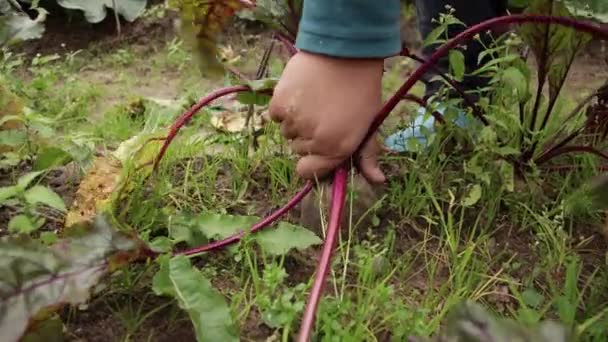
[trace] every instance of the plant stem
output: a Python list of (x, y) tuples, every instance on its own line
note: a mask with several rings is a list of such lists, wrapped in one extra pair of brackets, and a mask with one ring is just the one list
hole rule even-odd
[(386, 103), (379, 112), (372, 124), (367, 135), (363, 140), (358, 150), (359, 151), (377, 130), (386, 118), (399, 102), (423, 76), (442, 58), (448, 54), (450, 50), (456, 47), (464, 41), (472, 38), (477, 34), (498, 26), (503, 26), (512, 24), (539, 23), (552, 23), (574, 28), (574, 29), (595, 35), (605, 40), (608, 40), (608, 28), (602, 28), (596, 25), (569, 17), (550, 16), (544, 15), (523, 14), (519, 15), (514, 15), (498, 17), (491, 19), (473, 26), (460, 33), (436, 50), (431, 57), (414, 72), (408, 79)]
[(550, 153), (546, 153), (542, 158), (537, 158), (537, 164), (542, 164), (553, 158), (563, 154), (575, 152), (584, 153), (588, 153), (593, 154), (604, 159), (608, 160), (608, 155), (590, 146), (565, 146), (554, 150)]
[(290, 56), (291, 56), (295, 55), (298, 51), (294, 44), (293, 40), (279, 32), (275, 32), (275, 38), (281, 42), (287, 50)]
[[(404, 100), (416, 103), (423, 107), (428, 108), (428, 102), (422, 98), (416, 96), (412, 94), (406, 94), (403, 98)], [(431, 113), (435, 119), (436, 120), (441, 123), (445, 123), (445, 119), (443, 117), (439, 112), (435, 111)]]
[(219, 249), (240, 241), (243, 236), (247, 233), (253, 233), (270, 225), (276, 221), (300, 202), (313, 188), (313, 184), (310, 180), (300, 192), (295, 195), (286, 205), (274, 212), (251, 227), (249, 231), (240, 232), (222, 240), (215, 241), (209, 244), (174, 253), (174, 255), (182, 255), (191, 256), (216, 249)]
[(118, 38), (121, 38), (122, 34), (121, 25), (119, 16), (117, 8), (117, 0), (112, 0), (112, 4), (113, 8), (114, 16), (116, 24)]
[(298, 338), (298, 342), (308, 342), (312, 331), (316, 314), (317, 308), (325, 283), (340, 226), (341, 217), (346, 195), (348, 170), (345, 166), (341, 166), (335, 171), (331, 202), (329, 224), (325, 241), (322, 252), (321, 258), (317, 267), (315, 279), (305, 310), (303, 319)]
[[(539, 160), (545, 159), (546, 155), (551, 153), (555, 150), (564, 146), (575, 138), (583, 131), (584, 127), (589, 121), (588, 118), (582, 128), (576, 130), (563, 139), (558, 143), (544, 151), (534, 162), (538, 164)], [(598, 92), (594, 92), (594, 93), (588, 96), (582, 101), (576, 107), (562, 122), (568, 122), (582, 110), (592, 99), (598, 95)], [(550, 146), (566, 127), (563, 125), (555, 134), (555, 138), (549, 144)]]
[(168, 147), (176, 136), (179, 131), (186, 123), (190, 121), (193, 116), (204, 107), (213, 101), (224, 96), (235, 93), (249, 91), (250, 87), (243, 85), (238, 85), (236, 86), (232, 86), (219, 89), (209, 94), (203, 98), (186, 112), (179, 117), (170, 128), (165, 141), (155, 159), (153, 169), (157, 170), (158, 166), (164, 155)]
[[(465, 92), (459, 84), (444, 73), (440, 69), (433, 65), (431, 69), (434, 73), (438, 75), (448, 83), (463, 99), (468, 106), (473, 110), (473, 114), (485, 125), (489, 125), (489, 123), (481, 110), (475, 103), (471, 96)], [(423, 58), (418, 56), (414, 54), (409, 54), (406, 56), (417, 62), (423, 64), (426, 62)]]

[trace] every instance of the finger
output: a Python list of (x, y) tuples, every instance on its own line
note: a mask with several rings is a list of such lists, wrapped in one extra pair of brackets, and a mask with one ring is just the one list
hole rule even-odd
[(283, 137), (287, 139), (293, 139), (297, 137), (298, 136), (296, 127), (295, 126), (291, 120), (284, 120), (280, 125), (280, 132)]
[(303, 157), (298, 161), (297, 165), (296, 170), (299, 176), (305, 179), (312, 180), (325, 178), (327, 176), (342, 162), (342, 159), (338, 158), (322, 156), (318, 155), (308, 155)]
[(359, 156), (359, 161), (358, 163), (359, 169), (363, 176), (371, 183), (376, 183), (374, 184), (383, 183), (386, 181), (386, 177), (380, 168), (378, 162), (378, 156), (381, 151), (380, 145), (376, 139), (372, 138), (364, 147), (361, 152)]
[(293, 152), (299, 155), (310, 155), (314, 153), (313, 148), (314, 144), (312, 140), (303, 138), (302, 137), (298, 137), (291, 141), (290, 146)]
[(279, 100), (275, 100), (276, 96), (277, 96), (275, 92), (275, 96), (271, 99), (268, 110), (268, 114), (271, 119), (276, 122), (280, 123), (284, 121), (287, 116), (287, 114), (286, 116), (287, 110), (283, 105), (279, 104)]

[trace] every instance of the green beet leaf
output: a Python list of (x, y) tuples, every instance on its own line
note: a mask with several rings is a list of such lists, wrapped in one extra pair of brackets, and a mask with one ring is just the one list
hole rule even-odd
[(239, 341), (238, 332), (229, 308), (224, 297), (212, 286), (210, 281), (197, 269), (191, 265), (190, 260), (184, 256), (178, 256), (171, 258), (165, 256), (160, 259), (161, 266), (153, 281), (153, 289), (156, 294), (174, 297), (177, 301), (180, 307), (188, 313), (194, 327), (196, 335), (198, 341)]
[(144, 11), (148, 0), (67, 0), (57, 0), (58, 4), (65, 8), (79, 10), (83, 11), (86, 18), (90, 23), (98, 23), (104, 20), (107, 14), (107, 8), (114, 8), (114, 2), (116, 5), (116, 11), (127, 21), (131, 22), (138, 18)]
[[(521, 37), (530, 47), (534, 55), (538, 69), (538, 89), (542, 88), (548, 84), (549, 92), (548, 110), (542, 117), (542, 126), (546, 125), (565, 82), (575, 58), (578, 54), (592, 38), (589, 34), (579, 32), (574, 29), (554, 24), (539, 24), (532, 23), (522, 25), (520, 29)], [(534, 0), (525, 13), (568, 17), (572, 15), (563, 2), (556, 0)], [(540, 107), (540, 98), (536, 97), (530, 128), (535, 128), (537, 115)]]
[(302, 250), (310, 247), (314, 245), (318, 245), (322, 243), (321, 239), (311, 231), (303, 227), (283, 222), (279, 222), (277, 229), (269, 229), (260, 231), (255, 235), (255, 239), (264, 251), (273, 255), (285, 255), (292, 249)]
[(33, 9), (37, 12), (37, 16), (33, 19), (25, 13), (12, 8), (9, 4), (3, 1), (4, 3), (0, 9), (0, 47), (5, 45), (14, 44), (23, 41), (41, 38), (44, 32), (44, 24), (47, 14), (45, 10), (38, 8)]
[(237, 216), (207, 213), (206, 213), (198, 215), (193, 218), (197, 224), (196, 228), (205, 235), (208, 239), (222, 239), (243, 231), (249, 231), (252, 225), (256, 223), (260, 218), (253, 216)]

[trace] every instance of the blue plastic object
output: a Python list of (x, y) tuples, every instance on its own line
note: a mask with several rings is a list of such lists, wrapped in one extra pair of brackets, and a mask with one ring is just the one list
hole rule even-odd
[[(387, 137), (384, 142), (386, 147), (390, 150), (396, 152), (408, 152), (408, 140), (413, 138), (417, 140), (420, 146), (427, 147), (428, 142), (427, 137), (435, 134), (435, 118), (431, 115), (426, 115), (427, 111), (425, 107), (420, 107), (414, 120), (412, 125)], [(469, 123), (465, 112), (459, 110), (456, 119), (452, 122), (462, 128), (466, 127)], [(437, 109), (438, 113), (444, 114), (445, 110), (445, 107), (441, 107)], [(423, 127), (426, 128), (427, 134), (426, 136), (423, 132)]]

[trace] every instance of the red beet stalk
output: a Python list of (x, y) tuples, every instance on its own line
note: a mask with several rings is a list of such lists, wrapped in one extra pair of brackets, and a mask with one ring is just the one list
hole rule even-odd
[[(403, 99), (418, 80), (425, 74), (443, 57), (453, 48), (468, 39), (479, 33), (494, 27), (513, 24), (538, 23), (550, 23), (573, 27), (578, 30), (597, 35), (608, 40), (608, 29), (603, 29), (593, 24), (579, 21), (569, 17), (557, 17), (541, 15), (531, 15), (515, 15), (495, 18), (471, 27), (458, 35), (439, 48), (425, 63), (420, 66), (386, 103), (376, 117), (366, 137), (360, 146), (375, 132), (398, 103)], [(182, 115), (172, 126), (166, 139), (155, 161), (155, 168), (157, 167), (167, 148), (181, 127), (187, 122), (202, 108), (217, 98), (233, 93), (246, 91), (250, 90), (247, 86), (240, 85), (220, 89), (209, 94), (187, 112)], [(301, 192), (289, 201), (287, 206), (272, 214), (268, 218), (274, 217), (278, 213), (284, 214), (283, 209), (291, 204), (293, 208), (310, 190), (313, 185), (309, 182)], [(227, 246), (219, 242), (212, 247), (200, 246), (201, 251), (209, 251), (213, 249)], [(274, 220), (264, 220), (260, 222), (260, 226), (256, 225), (256, 231), (264, 227), (263, 223), (271, 224)], [(239, 240), (230, 240), (235, 242)]]
[(441, 58), (447, 55), (449, 51), (465, 41), (470, 39), (476, 35), (495, 27), (502, 27), (513, 24), (519, 25), (529, 23), (552, 24), (556, 24), (573, 28), (577, 30), (596, 35), (604, 40), (608, 40), (608, 28), (602, 28), (597, 25), (587, 22), (582, 21), (569, 17), (563, 17), (529, 14), (522, 14), (520, 15), (513, 15), (494, 18), (473, 26), (462, 32), (447, 42), (438, 49), (433, 54), (426, 62), (419, 67), (386, 103), (376, 117), (366, 137), (360, 146), (363, 146), (365, 143), (381, 125), (386, 118), (399, 102), (423, 76), (433, 68)]
[(250, 87), (243, 85), (238, 85), (236, 86), (232, 86), (219, 89), (212, 92), (206, 96), (193, 106), (186, 112), (179, 117), (170, 128), (164, 143), (161, 148), (154, 162), (153, 169), (156, 170), (167, 149), (181, 128), (187, 123), (188, 123), (195, 114), (213, 101), (224, 96), (235, 93), (249, 91)]
[[(593, 24), (579, 21), (569, 17), (558, 17), (542, 15), (525, 14), (494, 18), (474, 26), (464, 31), (439, 48), (427, 61), (418, 68), (380, 110), (360, 147), (371, 137), (394, 108), (404, 97), (419, 79), (425, 74), (443, 57), (452, 49), (479, 33), (498, 26), (504, 26), (512, 24), (539, 23), (546, 24), (557, 24), (574, 28), (578, 30), (593, 34), (608, 40), (608, 29), (603, 29)], [(322, 292), (324, 283), (328, 272), (333, 250), (335, 244), (345, 197), (347, 174), (347, 168), (341, 167), (335, 172), (332, 201), (332, 206), (330, 212), (330, 223), (321, 259), (316, 271), (316, 277), (304, 315), (304, 319), (299, 336), (299, 341), (308, 341), (313, 328), (316, 311)], [(179, 129), (201, 108), (217, 98), (232, 93), (250, 90), (245, 86), (237, 86), (221, 89), (210, 94), (184, 115), (172, 126), (168, 136), (155, 162), (155, 168)], [(308, 182), (303, 190), (291, 200), (287, 205), (254, 226), (256, 231), (270, 224), (296, 204), (312, 189), (312, 183)], [(243, 233), (236, 236), (205, 246), (200, 247), (188, 254), (193, 254), (220, 248), (239, 240)]]
[[(423, 64), (419, 67), (387, 102), (379, 112), (371, 126), (366, 137), (361, 144), (359, 150), (380, 126), (390, 113), (420, 79), (425, 74), (443, 57), (462, 42), (471, 38), (477, 34), (497, 26), (503, 26), (512, 24), (537, 23), (552, 23), (567, 26), (608, 39), (608, 29), (604, 29), (589, 23), (578, 21), (569, 17), (557, 17), (541, 15), (527, 15), (501, 16), (471, 27), (450, 40), (442, 46)], [(335, 196), (332, 199), (332, 206), (330, 214), (330, 220), (338, 216), (338, 220), (334, 227), (330, 224), (326, 241), (324, 245), (322, 258), (316, 270), (317, 278), (311, 292), (309, 302), (304, 313), (304, 319), (298, 340), (300, 342), (308, 342), (311, 333), (318, 302), (321, 295), (325, 278), (329, 268), (329, 261), (335, 241), (330, 241), (332, 229), (338, 230), (340, 214), (334, 211), (341, 211), (344, 203), (344, 197), (337, 203), (339, 197)], [(340, 168), (336, 173), (334, 180), (334, 195), (336, 192), (336, 188), (341, 182)]]
[(321, 256), (316, 272), (315, 280), (306, 306), (302, 324), (300, 329), (298, 342), (307, 342), (312, 331), (319, 301), (325, 284), (331, 261), (332, 255), (340, 228), (340, 223), (346, 195), (348, 171), (346, 167), (342, 166), (335, 171), (332, 192), (329, 222), (326, 237)]
[[(251, 227), (250, 233), (254, 233), (259, 230), (269, 226), (298, 204), (313, 188), (313, 183), (309, 180), (300, 192), (299, 192), (285, 205), (260, 221)], [(243, 231), (222, 240), (215, 241), (209, 244), (189, 249), (174, 254), (178, 255), (192, 255), (223, 248), (231, 244), (238, 242), (247, 232)]]

